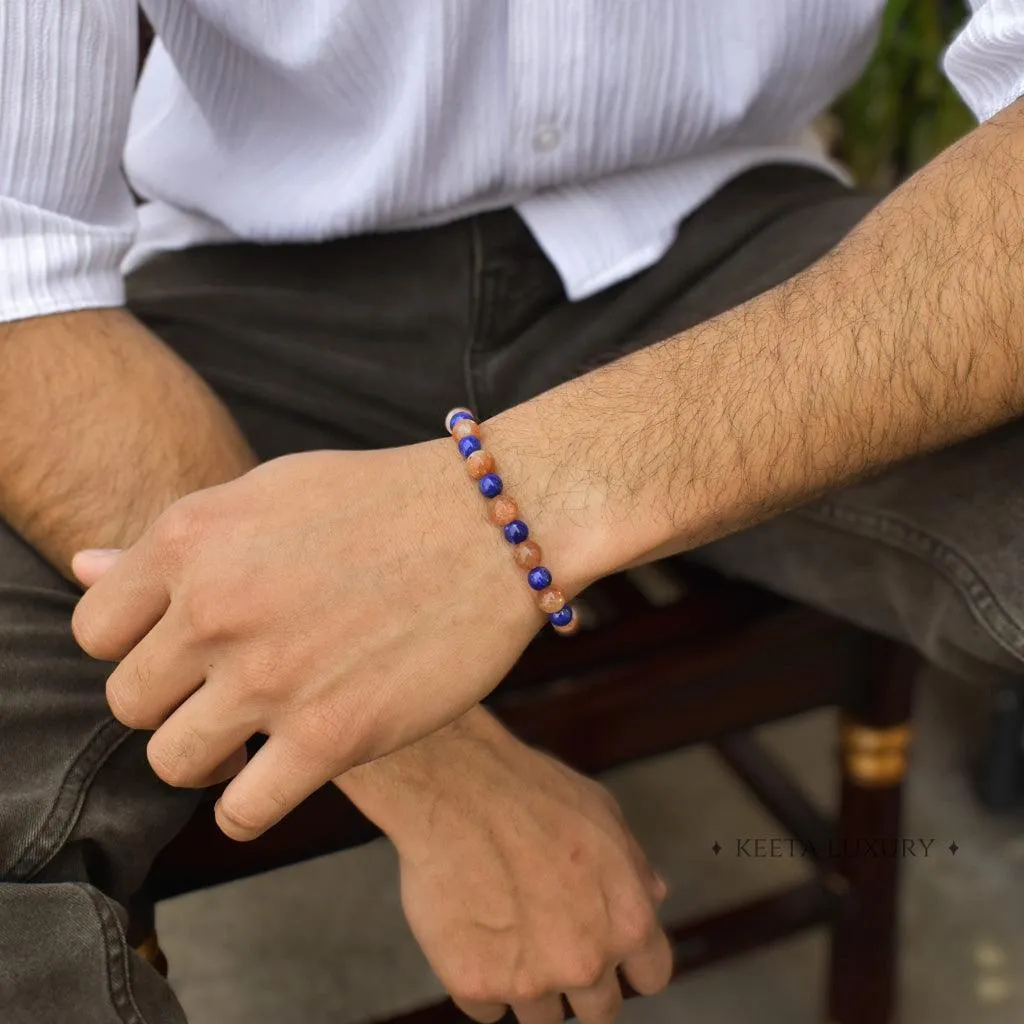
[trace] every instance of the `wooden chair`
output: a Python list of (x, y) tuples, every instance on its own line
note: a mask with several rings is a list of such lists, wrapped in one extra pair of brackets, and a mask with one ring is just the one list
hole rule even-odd
[[(695, 743), (711, 743), (727, 765), (788, 832), (813, 852), (814, 879), (702, 920), (670, 924), (677, 975), (820, 925), (831, 930), (831, 961), (824, 1019), (832, 1024), (888, 1024), (893, 1015), (897, 953), (898, 857), (865, 856), (864, 842), (898, 838), (915, 657), (903, 648), (823, 615), (675, 561), (600, 582), (580, 602), (585, 628), (574, 638), (539, 637), (490, 703), (520, 737), (590, 774)], [(266, 835), (251, 844), (233, 844), (214, 827), (210, 801), (156, 861), (135, 927), (136, 937), (149, 932), (151, 901), (255, 874), (367, 841), (379, 834), (336, 789), (327, 786)], [(755, 727), (824, 706), (842, 708), (839, 742), (842, 776), (838, 819), (826, 820), (749, 733)], [(447, 1000), (394, 1019), (395, 1024), (444, 1024), (465, 1019)], [(140, 945), (155, 963), (163, 960), (152, 937)]]

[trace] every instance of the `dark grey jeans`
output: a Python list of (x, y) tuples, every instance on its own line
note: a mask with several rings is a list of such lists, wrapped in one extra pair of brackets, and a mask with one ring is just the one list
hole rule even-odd
[[(514, 212), (495, 213), (426, 231), (299, 246), (224, 245), (168, 255), (144, 267), (130, 282), (130, 306), (218, 390), (263, 458), (308, 448), (389, 446), (438, 435), (439, 417), (452, 405), (469, 404), (486, 416), (609, 359), (693, 325), (784, 280), (834, 245), (870, 208), (873, 201), (809, 170), (774, 166), (738, 178), (683, 224), (674, 247), (655, 268), (580, 304), (566, 302), (556, 274)], [(144, 762), (145, 736), (127, 732), (110, 718), (102, 695), (105, 669), (78, 653), (68, 629), (76, 592), (0, 523), (0, 1015), (4, 1024), (169, 1024), (184, 1018), (166, 984), (127, 948), (124, 907), (141, 884), (152, 858), (191, 814), (198, 795), (162, 786)], [(1014, 425), (982, 439), (918, 461), (813, 506), (695, 553), (694, 557), (916, 644), (932, 661), (985, 682), (1021, 674), (1024, 643), (1024, 430)]]

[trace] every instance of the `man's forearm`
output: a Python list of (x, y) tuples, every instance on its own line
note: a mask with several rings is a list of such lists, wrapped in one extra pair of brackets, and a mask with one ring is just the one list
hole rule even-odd
[(91, 310), (0, 325), (0, 515), (66, 575), (73, 553), (83, 547), (120, 547), (130, 545), (168, 504), (189, 492), (234, 478), (253, 466), (254, 457), (226, 409), (196, 374), (124, 310)]
[(895, 461), (972, 436), (1020, 414), (1024, 405), (1024, 103), (1020, 102), (940, 156), (881, 204), (837, 249), (803, 273), (735, 310), (504, 413), (487, 424), (488, 436), (517, 495), (525, 496), (539, 537), (551, 537), (552, 553), (577, 589), (601, 575), (672, 550), (687, 549), (789, 508)]

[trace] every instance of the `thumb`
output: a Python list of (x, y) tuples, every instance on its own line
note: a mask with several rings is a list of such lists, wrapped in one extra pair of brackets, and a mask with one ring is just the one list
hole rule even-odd
[(115, 564), (122, 554), (122, 549), (88, 549), (77, 552), (72, 560), (71, 567), (72, 571), (81, 584), (87, 588), (91, 586)]

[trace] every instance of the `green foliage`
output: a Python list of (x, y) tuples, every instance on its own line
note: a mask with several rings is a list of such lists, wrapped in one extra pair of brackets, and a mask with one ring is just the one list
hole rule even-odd
[(941, 58), (945, 47), (967, 15), (963, 0), (889, 0), (877, 51), (861, 79), (833, 107), (840, 125), (838, 155), (862, 184), (884, 189), (889, 188), (973, 127), (975, 121), (941, 71)]

